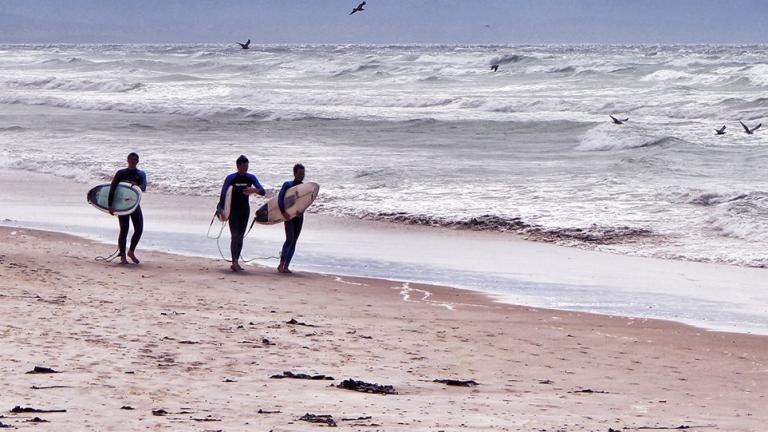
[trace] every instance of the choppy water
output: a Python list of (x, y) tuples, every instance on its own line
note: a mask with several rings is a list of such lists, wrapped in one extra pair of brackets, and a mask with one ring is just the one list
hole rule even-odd
[[(245, 51), (221, 45), (0, 46), (0, 166), (53, 173), (91, 183), (111, 176), (131, 150), (140, 151), (151, 189), (184, 194), (215, 194), (240, 152), (250, 156), (252, 171), (271, 187), (290, 177), (291, 165), (301, 160), (307, 167), (308, 177), (323, 185), (316, 211), (328, 214), (521, 233), (530, 238), (629, 254), (761, 266), (768, 266), (768, 128), (746, 136), (737, 120), (753, 125), (762, 122), (768, 108), (768, 46), (264, 46)], [(608, 113), (631, 118), (626, 125), (611, 125)], [(728, 124), (728, 135), (716, 136), (713, 129)], [(490, 73), (490, 64), (501, 64), (498, 72)]]

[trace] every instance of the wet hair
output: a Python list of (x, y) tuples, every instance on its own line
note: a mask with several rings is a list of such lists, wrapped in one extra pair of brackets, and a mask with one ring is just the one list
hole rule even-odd
[(240, 165), (249, 162), (248, 158), (244, 155), (241, 155), (237, 158), (236, 163), (238, 165)]
[(299, 169), (305, 169), (304, 165), (300, 163), (298, 163), (294, 165), (293, 169), (293, 173), (296, 174)]
[(128, 154), (127, 158), (131, 158), (135, 157), (138, 161), (139, 158), (139, 155), (137, 153), (133, 152), (132, 152)]

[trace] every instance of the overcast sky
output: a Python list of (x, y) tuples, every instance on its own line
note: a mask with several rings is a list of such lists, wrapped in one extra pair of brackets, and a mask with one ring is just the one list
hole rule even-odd
[(768, 0), (368, 0), (364, 12), (348, 15), (359, 0), (14, 0), (0, 0), (0, 43), (225, 43), (250, 38), (255, 43), (703, 43), (768, 43)]

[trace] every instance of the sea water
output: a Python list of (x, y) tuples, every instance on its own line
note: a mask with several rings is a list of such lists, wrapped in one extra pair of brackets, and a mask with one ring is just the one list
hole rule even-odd
[[(307, 178), (323, 185), (312, 211), (326, 215), (472, 230), (518, 233), (528, 239), (622, 254), (755, 267), (768, 266), (768, 130), (745, 134), (737, 120), (752, 126), (762, 122), (768, 108), (768, 46), (253, 46), (249, 51), (226, 45), (0, 45), (0, 167), (50, 173), (90, 184), (110, 179), (129, 151), (138, 151), (151, 190), (184, 195), (215, 195), (241, 153), (251, 158), (251, 170), (270, 189), (290, 178), (294, 162), (307, 166)], [(630, 119), (624, 125), (613, 125), (608, 114)], [(727, 135), (716, 135), (713, 131), (727, 124)]]

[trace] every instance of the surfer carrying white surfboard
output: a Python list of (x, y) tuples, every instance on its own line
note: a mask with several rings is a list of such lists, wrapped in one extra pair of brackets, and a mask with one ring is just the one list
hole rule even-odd
[[(143, 215), (139, 204), (134, 211), (128, 215), (122, 215), (118, 216), (120, 229), (118, 240), (119, 256), (123, 265), (128, 263), (126, 256), (131, 259), (134, 263), (139, 264), (140, 262), (136, 256), (135, 251), (143, 232)], [(139, 157), (137, 153), (132, 152), (127, 157), (127, 161), (128, 167), (117, 171), (111, 183), (108, 201), (109, 213), (114, 215), (115, 211), (114, 204), (114, 197), (119, 183), (124, 182), (130, 183), (140, 188), (142, 192), (146, 191), (146, 175), (142, 170), (136, 169), (139, 162)], [(130, 222), (132, 222), (134, 231), (128, 251), (126, 253), (126, 246), (127, 238)]]
[(254, 174), (248, 173), (249, 161), (246, 156), (240, 155), (236, 161), (237, 172), (226, 177), (222, 189), (217, 211), (222, 212), (225, 208), (225, 204), (230, 187), (232, 187), (228, 223), (231, 236), (231, 268), (234, 272), (243, 270), (238, 261), (242, 250), (244, 233), (245, 234), (250, 214), (249, 196), (253, 194), (264, 196), (266, 192)]
[(293, 218), (286, 212), (285, 199), (286, 191), (295, 186), (302, 184), (305, 176), (305, 167), (301, 164), (296, 164), (293, 168), (294, 180), (284, 182), (278, 196), (278, 206), (285, 220), (284, 224), (286, 239), (282, 247), (280, 263), (277, 270), (282, 273), (293, 273), (289, 270), (289, 266), (295, 251), (296, 245), (303, 226), (303, 213), (299, 213)]

